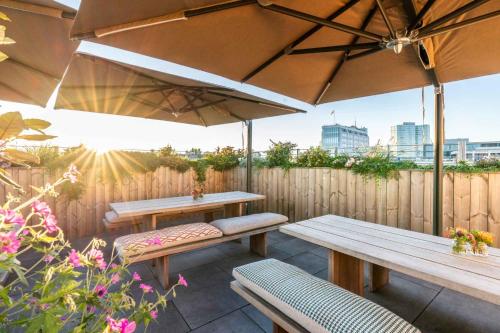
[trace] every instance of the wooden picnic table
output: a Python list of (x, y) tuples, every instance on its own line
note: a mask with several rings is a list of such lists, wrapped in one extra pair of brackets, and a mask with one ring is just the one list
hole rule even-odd
[(110, 207), (118, 216), (118, 218), (135, 218), (146, 219), (145, 223), (149, 223), (151, 229), (156, 229), (156, 218), (159, 216), (178, 215), (190, 213), (205, 212), (208, 214), (214, 210), (219, 209), (224, 209), (225, 215), (236, 216), (243, 215), (243, 211), (245, 203), (265, 199), (264, 195), (238, 191), (226, 192), (205, 194), (203, 198), (195, 200), (190, 196), (171, 197), (155, 199), (111, 203)]
[(334, 283), (362, 296), (364, 289), (364, 262), (369, 263), (370, 289), (374, 291), (389, 282), (389, 270), (397, 271), (486, 301), (500, 305), (500, 249), (490, 248), (490, 255), (486, 257), (467, 255), (456, 255), (451, 253), (452, 240), (445, 238), (333, 215), (327, 215), (280, 227), (280, 231), (290, 235), (330, 249), (329, 256), (329, 279)]

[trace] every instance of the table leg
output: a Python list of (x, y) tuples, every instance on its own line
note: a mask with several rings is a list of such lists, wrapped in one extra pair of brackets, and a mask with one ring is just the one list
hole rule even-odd
[(369, 266), (369, 289), (372, 293), (373, 292), (385, 286), (389, 281), (389, 269), (386, 268), (381, 266), (370, 263)]
[(364, 294), (364, 264), (363, 260), (335, 251), (330, 250), (328, 264), (329, 268), (328, 275), (329, 281), (337, 285), (358, 295), (363, 296)]
[(272, 332), (275, 333), (288, 333), (288, 332), (277, 324), (275, 323), (273, 323), (273, 328)]

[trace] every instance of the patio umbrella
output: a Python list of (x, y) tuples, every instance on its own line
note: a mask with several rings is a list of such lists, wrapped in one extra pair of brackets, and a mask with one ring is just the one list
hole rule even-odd
[(14, 40), (15, 44), (1, 46), (1, 51), (9, 57), (0, 63), (0, 100), (4, 100), (45, 106), (61, 78), (73, 52), (78, 47), (78, 42), (71, 41), (68, 37), (76, 12), (72, 9), (54, 1), (44, 0), (18, 1), (12, 0), (0, 0), (0, 12), (4, 13), (10, 18), (10, 22), (6, 22), (6, 36)]
[(443, 83), (496, 73), (500, 73), (500, 32), (497, 27), (500, 14), (500, 0), (323, 0), (310, 1), (290, 0), (236, 0), (228, 1), (202, 0), (161, 2), (157, 1), (109, 0), (104, 3), (97, 0), (83, 0), (72, 33), (73, 38), (90, 40), (171, 61), (258, 86), (315, 104), (402, 90), (434, 84), (436, 108), (435, 116), (434, 209), (434, 233), (438, 234), (442, 215), (442, 175), (443, 171), (442, 150), (444, 140)]
[(55, 106), (56, 109), (68, 109), (137, 117), (206, 126), (250, 120), (260, 118), (294, 113), (303, 111), (256, 97), (227, 88), (152, 70), (113, 61), (78, 52), (72, 59), (60, 86)]

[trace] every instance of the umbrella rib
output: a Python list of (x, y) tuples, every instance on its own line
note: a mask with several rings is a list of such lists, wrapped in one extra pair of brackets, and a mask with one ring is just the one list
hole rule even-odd
[(380, 43), (376, 42), (371, 43), (364, 43), (354, 44), (340, 45), (321, 47), (310, 48), (298, 49), (293, 50), (290, 55), (318, 53), (331, 52), (337, 52), (342, 51), (347, 52), (353, 50), (371, 49), (380, 48)]
[(15, 64), (25, 68), (33, 72), (35, 72), (48, 78), (55, 81), (59, 82), (61, 80), (60, 79), (54, 76), (39, 69), (11, 57), (10, 57), (6, 59), (6, 61), (11, 62)]
[(0, 7), (9, 8), (9, 9), (21, 11), (39, 15), (49, 16), (50, 17), (59, 18), (74, 19), (76, 15), (76, 12), (68, 12), (61, 9), (35, 4), (28, 3), (14, 0), (0, 0)]
[(232, 95), (225, 94), (217, 92), (210, 92), (214, 95), (220, 96), (223, 97), (231, 98), (248, 102), (265, 106), (277, 108), (290, 111), (296, 112), (305, 113), (305, 111), (298, 109), (282, 105), (278, 105), (270, 103), (263, 102), (256, 100), (251, 99)]
[(490, 0), (475, 0), (471, 2), (442, 17), (422, 27), (418, 30), (420, 34), (424, 34), (441, 25), (461, 15), (474, 9), (479, 6), (484, 4)]
[(417, 42), (423, 39), (433, 37), (441, 34), (450, 32), (458, 29), (467, 27), (477, 23), (483, 22), (500, 16), (500, 10), (493, 12), (476, 17), (468, 19), (463, 21), (430, 31), (420, 35), (416, 39)]
[(382, 0), (376, 0), (377, 5), (379, 9), (383, 19), (389, 31), (391, 39), (392, 38), (396, 38), (396, 33), (394, 28), (386, 11), (382, 3)]
[[(321, 90), (315, 102), (316, 106), (320, 102), (326, 92), (331, 85), (334, 79), (340, 70), (344, 63), (348, 58), (350, 51), (345, 51), (343, 56), (339, 63), (336, 66), (332, 72), (329, 78)], [(361, 28), (363, 31), (367, 27), (377, 10), (377, 6), (373, 6), (372, 8), (364, 19), (362, 23)], [(355, 36), (352, 40), (351, 44), (355, 44), (359, 40), (360, 36)], [(372, 49), (368, 51), (373, 51)]]
[[(283, 56), (288, 54), (290, 50), (297, 46), (304, 41), (310, 37), (322, 28), (324, 26), (320, 24), (316, 24), (315, 26), (296, 39), (290, 44), (285, 47), (269, 58), (260, 65), (255, 69), (244, 77), (241, 81), (246, 82), (266, 68), (279, 59)], [(361, 0), (351, 0), (345, 5), (328, 16), (326, 20), (332, 21), (333, 20), (345, 12)]]
[(424, 6), (420, 11), (413, 21), (409, 26), (407, 30), (410, 31), (412, 31), (421, 21), (426, 14), (431, 8), (432, 6), (435, 2), (435, 0), (428, 0)]
[(354, 27), (326, 20), (322, 18), (309, 14), (285, 7), (273, 4), (272, 2), (264, 0), (258, 0), (258, 1), (262, 8), (296, 18), (314, 23), (320, 24), (326, 27), (341, 31), (347, 33), (362, 37), (379, 42), (383, 42), (383, 37), (377, 34), (355, 28)]

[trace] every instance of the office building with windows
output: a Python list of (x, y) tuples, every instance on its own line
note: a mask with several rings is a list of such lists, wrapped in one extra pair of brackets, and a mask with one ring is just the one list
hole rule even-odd
[(405, 122), (402, 124), (391, 126), (391, 145), (396, 146), (395, 152), (397, 158), (409, 158), (407, 159), (423, 158), (424, 154), (424, 145), (431, 144), (430, 133), (430, 126), (427, 124), (417, 125), (413, 122)]
[(321, 145), (323, 149), (331, 151), (335, 153), (351, 152), (356, 150), (356, 149), (369, 146), (369, 137), (367, 128), (361, 128), (354, 126), (345, 126), (338, 124), (333, 125), (326, 125), (322, 126), (322, 134)]

